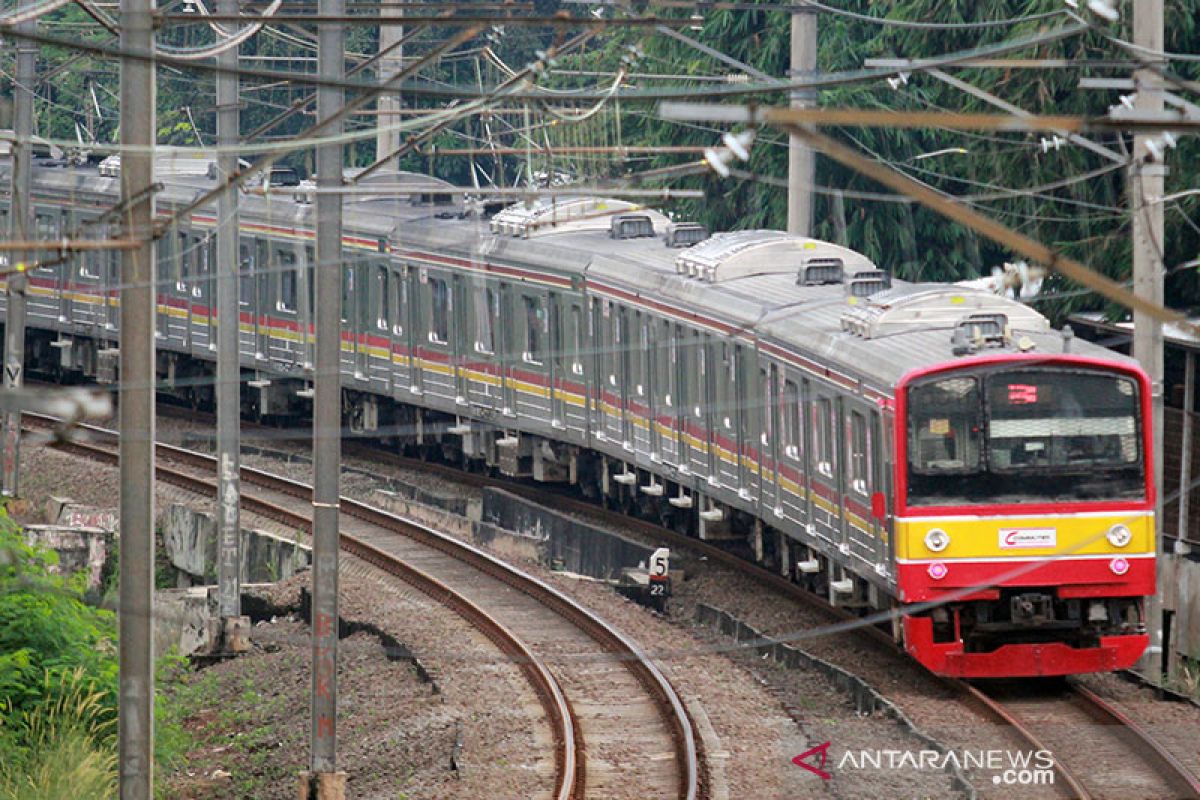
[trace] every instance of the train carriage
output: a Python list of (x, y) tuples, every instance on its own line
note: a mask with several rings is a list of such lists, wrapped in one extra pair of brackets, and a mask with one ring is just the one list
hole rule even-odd
[[(860, 254), (836, 245), (769, 231), (707, 232), (624, 202), (595, 198), (518, 204), (485, 221), (471, 216), (440, 181), (404, 173), (395, 197), (346, 201), (343, 264), (315, 265), (312, 208), (302, 190), (246, 197), (241, 208), (238, 321), (247, 410), (280, 419), (307, 414), (312, 381), (314, 269), (342, 270), (342, 374), (345, 421), (352, 429), (406, 447), (541, 481), (576, 484), (586, 494), (709, 539), (748, 543), (756, 559), (846, 607), (896, 610), (896, 632), (912, 655), (935, 672), (970, 677), (1064, 674), (1129, 667), (1145, 648), (1142, 599), (1154, 591), (1153, 501), (1147, 379), (1132, 361), (1052, 331), (1044, 318), (1026, 306), (972, 286), (895, 283)], [(89, 254), (32, 271), (29, 357), (41, 368), (114, 380), (118, 282), (114, 254)], [(203, 404), (214, 361), (216, 220), (207, 208), (167, 231), (158, 243), (159, 369), (166, 391)], [(34, 170), (39, 238), (58, 239), (115, 203), (118, 183), (87, 168)], [(194, 175), (166, 178), (157, 198), (160, 218), (214, 184)]]

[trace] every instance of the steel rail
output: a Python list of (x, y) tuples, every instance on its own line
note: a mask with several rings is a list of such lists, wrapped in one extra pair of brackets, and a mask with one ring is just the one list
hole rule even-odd
[[(683, 800), (697, 800), (706, 795), (706, 781), (701, 769), (703, 751), (696, 725), (669, 681), (636, 644), (559, 590), (479, 549), (426, 526), (344, 496), (338, 501), (344, 514), (404, 536), (461, 561), (527, 595), (569, 621), (621, 661), (654, 698), (675, 742), (679, 779), (678, 796)], [(307, 502), (311, 499), (311, 488), (307, 484), (242, 465), (243, 507), (307, 530), (312, 519), (245, 493), (248, 484), (280, 492)], [(167, 458), (216, 473), (216, 459), (206, 454), (159, 442), (155, 447), (159, 459)], [(157, 474), (164, 480), (209, 495), (216, 490), (216, 483), (168, 467), (160, 466)], [(116, 453), (97, 444), (63, 440), (54, 445), (108, 463), (115, 463)], [(368, 561), (377, 557), (394, 558), (343, 532), (340, 536), (342, 547), (353, 554), (364, 553)], [(571, 793), (559, 796), (582, 798), (586, 766), (581, 752), (574, 757)], [(115, 444), (117, 432), (90, 425), (76, 425), (74, 429)], [(26, 422), (43, 428), (56, 426), (59, 421), (52, 417), (25, 414)], [(573, 737), (574, 748), (583, 748), (583, 738), (576, 733)], [(558, 713), (547, 709), (551, 717), (558, 719)]]
[[(464, 472), (448, 465), (425, 462), (358, 444), (349, 444), (345, 455), (391, 462), (398, 466), (437, 472), (449, 478), (477, 487), (501, 488), (528, 500), (567, 511), (614, 518), (673, 547), (686, 548), (732, 569), (756, 582), (827, 615), (837, 622), (854, 622), (858, 617), (829, 603), (786, 578), (712, 544), (698, 540), (651, 522), (608, 510), (563, 493), (505, 479)], [(1143, 728), (1130, 718), (1083, 687), (1072, 684), (1073, 689), (1082, 697), (1131, 731), (1162, 766), (1165, 771), (1178, 776), (1176, 782), (1187, 787), (1190, 794), (1184, 796), (1200, 798), (1200, 781)], [(1041, 738), (1000, 703), (969, 682), (931, 675), (948, 688), (966, 698), (985, 714), (1005, 725), (1037, 750), (1050, 750)], [(1053, 769), (1070, 796), (1084, 799), (1092, 797), (1084, 782), (1055, 757)], [(878, 627), (872, 625), (854, 629), (855, 634), (894, 651), (900, 650), (894, 639)]]
[[(448, 585), (422, 570), (368, 543), (343, 533), (340, 538), (341, 548), (411, 585), (438, 603), (448, 608), (481, 633), (521, 669), (551, 722), (553, 733), (557, 773), (555, 795), (556, 800), (567, 800), (584, 797), (583, 741), (578, 731), (578, 722), (560, 685), (544, 664), (518, 636), (476, 604)], [(244, 492), (240, 502), (246, 509), (311, 534), (312, 518)], [(160, 464), (156, 468), (156, 475), (167, 483), (209, 497), (216, 491), (216, 482)], [(109, 464), (117, 464), (117, 453), (105, 447), (78, 441), (55, 442), (55, 448)], [(26, 414), (26, 422), (42, 428), (53, 418)]]
[(1102, 698), (1086, 687), (1074, 681), (1070, 681), (1069, 686), (1078, 697), (1134, 734), (1143, 748), (1148, 762), (1156, 762), (1161, 771), (1159, 775), (1170, 775), (1179, 787), (1186, 790), (1186, 794), (1179, 794), (1181, 798), (1200, 798), (1200, 780), (1173, 754), (1168, 750), (1140, 723), (1119, 709), (1116, 705)]

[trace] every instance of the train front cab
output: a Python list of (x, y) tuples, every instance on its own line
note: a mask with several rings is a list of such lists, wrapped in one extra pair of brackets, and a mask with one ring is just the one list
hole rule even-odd
[(1019, 355), (986, 356), (907, 375), (897, 393), (896, 526), (897, 592), (904, 614), (902, 627), (906, 650), (935, 673), (966, 678), (1044, 676), (1124, 669), (1136, 662), (1148, 644), (1143, 618), (1144, 598), (1155, 591), (1155, 541), (1149, 382), (1137, 367), (1083, 357)]

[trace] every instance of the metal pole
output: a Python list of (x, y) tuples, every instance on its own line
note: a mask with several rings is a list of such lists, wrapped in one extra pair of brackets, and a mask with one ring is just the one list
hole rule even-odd
[[(12, 149), (12, 184), (9, 233), (12, 239), (20, 241), (28, 240), (34, 225), (32, 205), (30, 201), (32, 187), (31, 174), (33, 119), (33, 85), (36, 78), (37, 45), (22, 37), (18, 40), (16, 85), (14, 89), (14, 141)], [(35, 257), (34, 253), (15, 252), (10, 259), (15, 268), (7, 277), (7, 295), (3, 385), (6, 390), (20, 389), (23, 381), (26, 318), (27, 260)], [(19, 409), (4, 415), (2, 451), (2, 477), (0, 483), (4, 495), (11, 497), (18, 494), (20, 433), (21, 417)], [(36, 31), (36, 20), (18, 25), (18, 31), (31, 32)]]
[[(122, 61), (120, 77), (120, 122), (122, 161), (120, 178), (123, 213), (123, 236), (142, 240), (140, 247), (122, 252), (120, 324), (120, 481), (119, 731), (120, 795), (123, 800), (150, 800), (153, 796), (154, 683), (153, 652), (154, 487), (155, 379), (155, 270), (153, 233), (153, 148), (155, 141), (155, 66), (151, 60), (129, 58)], [(120, 0), (121, 50), (136, 53), (153, 52), (153, 0)]]
[[(217, 254), (217, 341), (216, 396), (217, 406), (219, 574), (219, 628), (214, 643), (227, 653), (246, 650), (245, 637), (238, 634), (248, 629), (248, 621), (241, 620), (240, 595), (240, 451), (239, 240), (238, 189), (228, 189), (218, 199)], [(239, 83), (237, 73), (239, 47), (233, 47), (217, 56), (218, 64), (229, 71), (218, 72), (216, 79), (218, 166), (221, 180), (237, 169), (236, 146), (239, 140)], [(233, 15), (239, 13), (239, 0), (218, 0), (218, 13)]]
[[(792, 134), (789, 138), (788, 199), (787, 229), (789, 233), (811, 237), (813, 222), (813, 187), (815, 183), (815, 152), (804, 144), (798, 136)], [(815, 74), (817, 65), (817, 35), (818, 19), (816, 13), (809, 9), (794, 12), (791, 18), (791, 66), (790, 75), (793, 79), (810, 77)], [(790, 105), (794, 108), (810, 108), (816, 106), (816, 91), (812, 89), (792, 90)]]
[[(379, 52), (388, 54), (380, 58), (378, 72), (378, 81), (385, 81), (403, 69), (403, 46), (395, 46), (404, 38), (404, 27), (400, 24), (388, 24), (384, 21), (389, 17), (403, 16), (402, 10), (396, 6), (380, 7)], [(403, 119), (400, 113), (402, 104), (398, 91), (387, 91), (379, 97), (377, 123), (380, 129), (377, 135), (375, 160), (382, 159), (399, 149), (401, 142), (401, 132), (397, 130), (386, 130), (386, 128), (399, 124)]]
[[(343, 796), (345, 774), (337, 772), (336, 751), (338, 608), (338, 513), (341, 442), (340, 372), (342, 195), (329, 194), (316, 197), (317, 231), (315, 281), (316, 344), (313, 431), (314, 566), (313, 571), (311, 760), (309, 786), (315, 785), (315, 796), (323, 799)], [(319, 73), (328, 77), (342, 77), (345, 70), (343, 25), (326, 23), (318, 26)], [(343, 183), (343, 147), (339, 144), (323, 144), (317, 148), (317, 188), (341, 187)], [(323, 85), (317, 91), (318, 126), (342, 110), (343, 90)], [(344, 13), (344, 0), (319, 0), (319, 14), (338, 16)], [(340, 118), (322, 133), (335, 138), (344, 128)]]
[(1178, 507), (1178, 516), (1176, 552), (1183, 551), (1187, 546), (1189, 529), (1188, 520), (1190, 511), (1192, 442), (1195, 376), (1195, 353), (1188, 348), (1185, 352), (1185, 369), (1180, 473)]
[[(1159, 201), (1164, 193), (1166, 165), (1152, 162), (1147, 144), (1154, 136), (1141, 134), (1134, 136), (1134, 158), (1130, 173), (1129, 187), (1132, 221), (1134, 294), (1157, 305), (1162, 305), (1164, 298), (1164, 205)], [(1152, 384), (1154, 480), (1157, 488), (1156, 519), (1157, 552), (1162, 556), (1163, 396), (1164, 359), (1162, 325), (1159, 319), (1134, 311), (1133, 354), (1148, 374)], [(1133, 7), (1133, 40), (1135, 44), (1152, 52), (1161, 52), (1164, 44), (1164, 21), (1162, 0), (1135, 0)], [(1161, 651), (1163, 614), (1162, 603), (1164, 581), (1159, 580), (1159, 597), (1149, 604), (1147, 626), (1150, 633), (1150, 644), (1144, 665), (1152, 680), (1157, 680), (1166, 662)], [(1143, 115), (1162, 112), (1164, 105), (1160, 80), (1150, 69), (1140, 69), (1133, 74), (1138, 89), (1134, 109)]]

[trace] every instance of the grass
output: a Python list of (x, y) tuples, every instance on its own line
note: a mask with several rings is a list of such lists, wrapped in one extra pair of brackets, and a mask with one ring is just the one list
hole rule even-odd
[(105, 705), (102, 693), (95, 691), (85, 679), (82, 670), (62, 674), (50, 689), (45, 700), (12, 718), (0, 717), (5, 733), (26, 746), (7, 750), (8, 756), (0, 766), (0, 800), (90, 800), (115, 796), (117, 787), (116, 720)]

